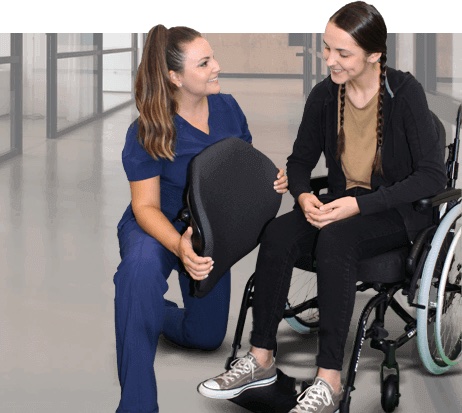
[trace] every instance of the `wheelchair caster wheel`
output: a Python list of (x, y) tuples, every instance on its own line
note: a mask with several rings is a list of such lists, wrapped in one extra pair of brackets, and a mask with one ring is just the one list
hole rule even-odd
[(385, 412), (393, 412), (398, 405), (399, 401), (400, 394), (398, 388), (398, 376), (393, 374), (385, 378), (382, 384), (382, 392), (381, 403), (382, 407)]

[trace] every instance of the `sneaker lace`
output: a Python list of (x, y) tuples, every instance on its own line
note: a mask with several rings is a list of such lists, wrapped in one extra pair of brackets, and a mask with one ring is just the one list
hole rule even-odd
[(254, 370), (256, 366), (250, 357), (246, 356), (246, 357), (239, 358), (233, 361), (230, 365), (231, 369), (224, 373), (221, 377), (228, 385), (228, 380), (233, 381), (238, 378), (243, 374), (248, 374), (250, 371), (251, 373), (252, 380), (254, 376)]
[(316, 411), (321, 404), (327, 405), (334, 404), (331, 393), (327, 387), (321, 384), (313, 385), (307, 388), (297, 399), (298, 405), (302, 410), (309, 411)]

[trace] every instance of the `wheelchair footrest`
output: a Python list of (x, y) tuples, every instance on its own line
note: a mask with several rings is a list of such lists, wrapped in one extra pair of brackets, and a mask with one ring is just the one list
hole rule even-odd
[(281, 370), (277, 369), (278, 376), (276, 382), (268, 386), (256, 388), (254, 388), (247, 390), (237, 397), (228, 400), (254, 413), (286, 413), (296, 405), (298, 394), (296, 390), (296, 383), (295, 379), (284, 374)]

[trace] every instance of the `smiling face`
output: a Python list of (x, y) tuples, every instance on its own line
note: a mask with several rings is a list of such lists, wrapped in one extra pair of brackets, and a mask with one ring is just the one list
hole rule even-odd
[(213, 51), (206, 39), (199, 37), (183, 46), (184, 58), (184, 68), (182, 72), (170, 72), (171, 79), (179, 88), (179, 93), (191, 95), (198, 97), (203, 97), (212, 94), (220, 93), (220, 86), (218, 80), (218, 75), (220, 71), (220, 67), (214, 56)]
[(381, 53), (375, 53), (367, 54), (356, 42), (350, 34), (336, 26), (333, 22), (329, 22), (326, 27), (324, 35), (324, 44), (323, 57), (331, 72), (331, 80), (338, 84), (342, 84), (349, 81), (358, 79), (371, 69), (380, 57)]

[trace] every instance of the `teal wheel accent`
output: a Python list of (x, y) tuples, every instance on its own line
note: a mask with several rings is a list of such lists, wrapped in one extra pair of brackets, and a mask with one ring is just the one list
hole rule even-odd
[[(420, 357), (426, 369), (431, 373), (436, 375), (445, 373), (451, 367), (442, 356), (442, 348), (438, 349), (438, 339), (443, 348), (442, 340), (449, 341), (441, 335), (441, 317), (437, 320), (437, 314), (440, 310), (442, 315), (448, 312), (443, 309), (445, 298), (447, 303), (454, 307), (460, 318), (461, 304), (460, 289), (457, 293), (453, 287), (454, 296), (448, 301), (444, 292), (441, 293), (440, 287), (445, 290), (448, 284), (441, 282), (444, 277), (444, 269), (446, 261), (450, 261), (449, 268), (460, 269), (461, 263), (456, 263), (452, 258), (447, 256), (457, 232), (456, 227), (460, 226), (460, 219), (462, 212), (462, 206), (459, 202), (443, 217), (433, 238), (431, 248), (425, 263), (418, 291), (417, 303), (425, 308), (417, 308), (417, 344)], [(456, 255), (460, 256), (460, 252), (455, 249)], [(438, 301), (438, 295), (445, 297)], [(458, 328), (460, 334), (461, 324)], [(440, 324), (439, 331), (436, 327)], [(460, 249), (460, 244), (456, 247)]]

